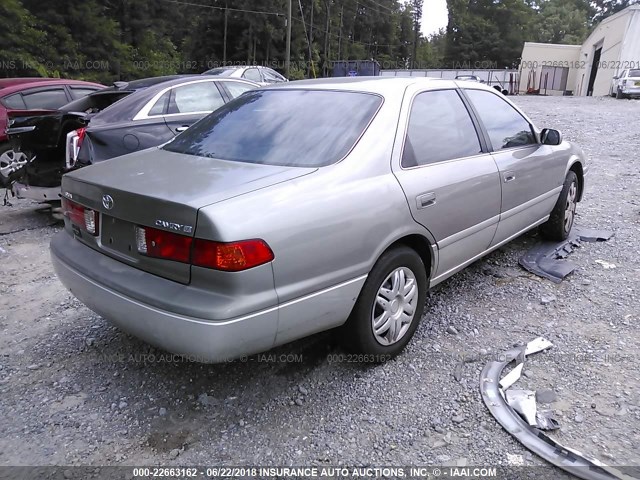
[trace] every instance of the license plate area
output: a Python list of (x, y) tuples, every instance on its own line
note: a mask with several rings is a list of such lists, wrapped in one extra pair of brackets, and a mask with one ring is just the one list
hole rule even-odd
[(107, 215), (103, 215), (101, 225), (101, 244), (103, 248), (134, 260), (138, 257), (135, 235), (135, 226), (131, 223)]

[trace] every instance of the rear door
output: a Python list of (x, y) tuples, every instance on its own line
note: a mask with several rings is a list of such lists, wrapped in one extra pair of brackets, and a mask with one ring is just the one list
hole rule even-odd
[(502, 195), (500, 223), (492, 246), (525, 231), (549, 214), (554, 206), (563, 183), (566, 164), (561, 158), (557, 148), (538, 143), (533, 127), (526, 118), (500, 95), (491, 91), (467, 88), (463, 90), (481, 122), (486, 133), (488, 145), (499, 169), (502, 186)]
[(491, 155), (485, 152), (473, 120), (460, 95), (456, 89), (408, 92), (410, 107), (403, 106), (403, 118), (409, 117), (404, 135), (400, 164), (392, 167), (404, 191), (414, 219), (430, 231), (438, 246), (438, 266), (432, 282), (436, 282), (454, 273), (488, 248), (496, 231), (500, 210), (500, 180), (497, 167)]
[[(166, 108), (166, 112), (164, 118), (166, 124), (174, 136), (185, 130), (194, 123), (205, 116), (223, 105), (225, 101), (222, 94), (215, 81), (212, 79), (204, 81), (200, 80), (177, 86), (171, 89), (168, 96), (164, 100), (168, 102)], [(171, 138), (167, 138), (164, 142)]]

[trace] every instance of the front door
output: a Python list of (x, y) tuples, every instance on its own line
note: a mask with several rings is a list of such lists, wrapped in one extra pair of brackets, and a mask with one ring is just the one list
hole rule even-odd
[(502, 187), (502, 199), (500, 221), (492, 246), (503, 242), (527, 230), (548, 216), (554, 206), (562, 186), (565, 164), (558, 159), (559, 153), (556, 148), (538, 143), (531, 124), (523, 115), (498, 94), (490, 91), (467, 88), (463, 92), (469, 99), (486, 132), (487, 141), (499, 170)]

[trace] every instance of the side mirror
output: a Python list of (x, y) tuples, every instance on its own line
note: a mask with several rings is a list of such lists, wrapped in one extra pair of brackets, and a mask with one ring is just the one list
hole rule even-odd
[(614, 75), (613, 80), (617, 80), (621, 77), (618, 76), (615, 76)]
[(546, 128), (542, 130), (540, 138), (541, 138), (541, 143), (547, 145), (560, 145), (562, 142), (562, 134), (558, 130)]

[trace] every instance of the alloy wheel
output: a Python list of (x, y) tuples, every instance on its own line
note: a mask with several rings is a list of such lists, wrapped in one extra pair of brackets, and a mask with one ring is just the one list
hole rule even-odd
[(15, 152), (14, 150), (10, 149), (0, 154), (0, 175), (5, 178), (9, 177), (9, 175), (20, 168), (25, 164), (27, 159), (26, 155), (22, 152)]
[(382, 283), (378, 290), (372, 310), (371, 321), (374, 336), (377, 342), (385, 346), (391, 345), (401, 340), (409, 329), (414, 319), (418, 298), (418, 286), (415, 275), (408, 267), (399, 267), (392, 271)]
[(574, 221), (575, 216), (577, 193), (577, 186), (575, 181), (571, 183), (567, 196), (565, 208), (564, 225), (565, 232), (570, 232)]

